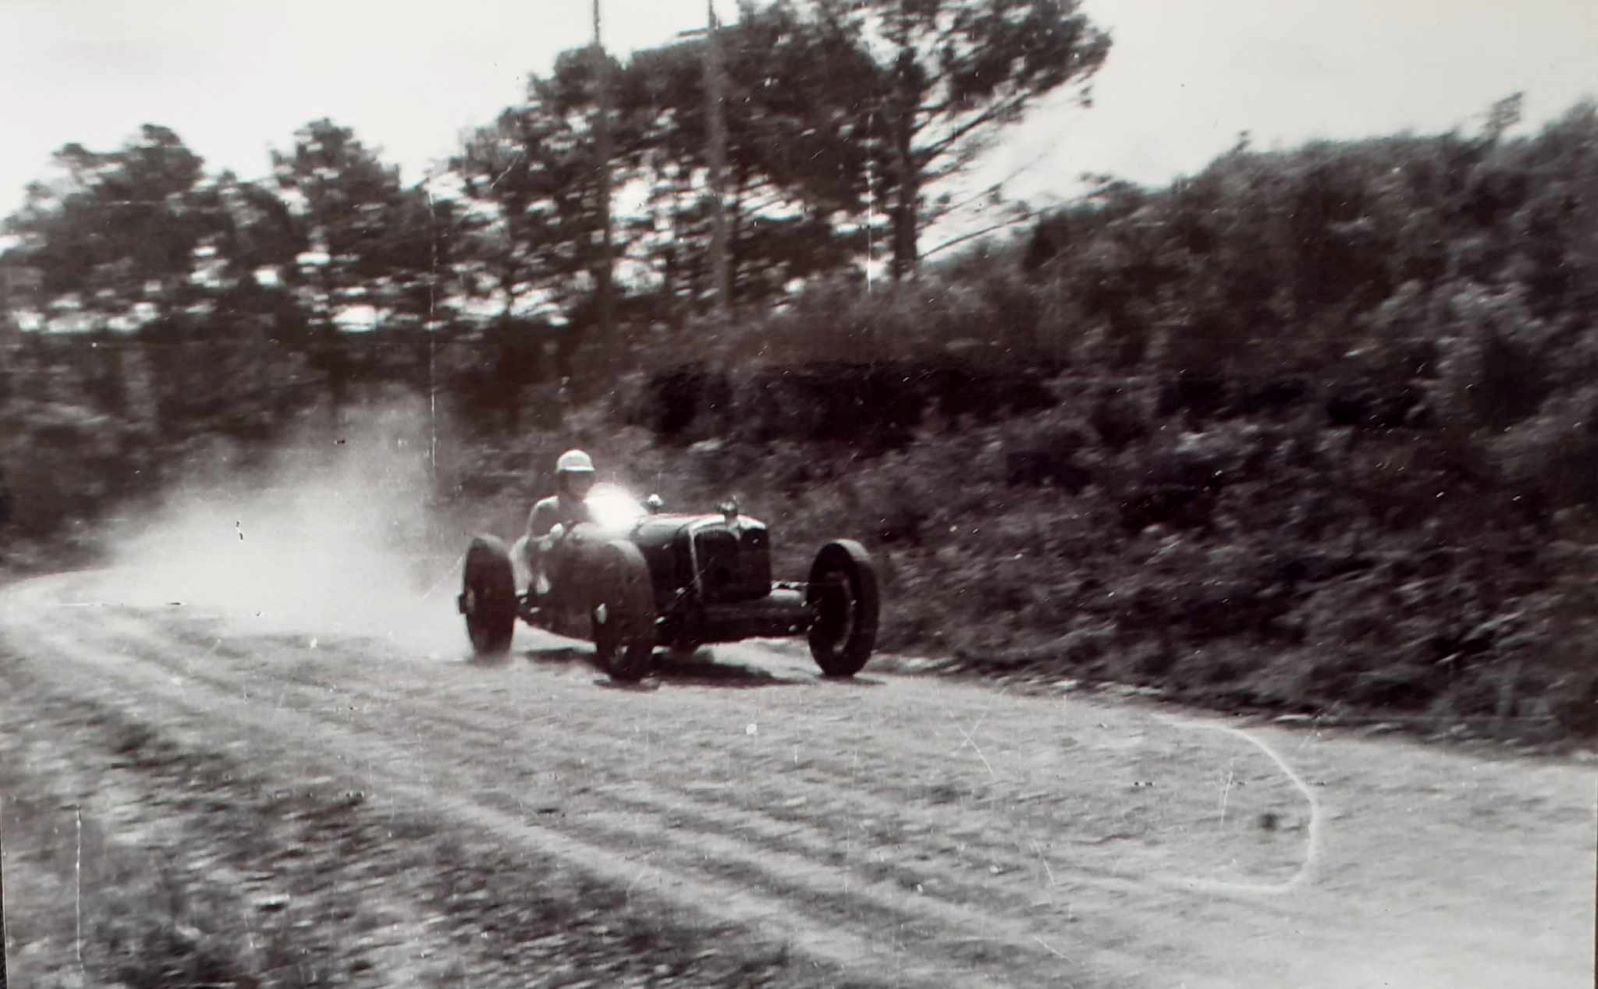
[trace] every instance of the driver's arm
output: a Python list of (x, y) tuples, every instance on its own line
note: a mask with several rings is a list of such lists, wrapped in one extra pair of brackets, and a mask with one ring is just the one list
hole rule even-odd
[(530, 513), (527, 530), (528, 539), (527, 543), (530, 553), (548, 552), (564, 532), (565, 526), (561, 524), (558, 504), (554, 498), (547, 498), (537, 503)]
[(539, 559), (545, 550), (543, 538), (553, 526), (553, 514), (545, 504), (542, 500), (534, 505), (529, 515), (523, 542), (527, 565), (533, 573), (539, 572)]

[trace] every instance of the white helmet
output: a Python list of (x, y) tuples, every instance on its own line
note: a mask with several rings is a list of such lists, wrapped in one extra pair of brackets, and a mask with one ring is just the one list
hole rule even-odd
[(556, 474), (579, 473), (594, 473), (595, 469), (593, 462), (588, 454), (580, 450), (573, 449), (562, 454), (557, 461)]

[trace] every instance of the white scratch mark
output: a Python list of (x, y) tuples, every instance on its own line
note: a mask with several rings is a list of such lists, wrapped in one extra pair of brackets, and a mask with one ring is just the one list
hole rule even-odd
[(1235, 759), (1229, 761), (1225, 780), (1220, 801), (1220, 827), (1224, 830), (1229, 795), (1234, 779), (1234, 773)]
[(630, 895), (632, 890), (643, 877), (650, 871), (649, 864), (655, 853), (651, 851), (640, 860), (638, 870), (625, 888), (623, 894), (624, 902), (630, 902)]
[(1057, 883), (1051, 867), (1044, 853), (1040, 842), (1034, 840), (1031, 844), (1041, 863), (1042, 864), (1048, 879), (1048, 885), (1052, 887)]
[[(1034, 940), (1049, 952), (1057, 957), (1075, 964), (1076, 960), (1071, 957), (1066, 955), (1039, 936), (1033, 935)], [(1070, 989), (1071, 984), (1063, 983)]]
[(422, 596), (423, 601), (427, 599), (450, 579), (458, 574), (466, 556), (463, 551), (449, 567), (442, 572), (440, 577), (431, 584)]
[[(435, 230), (430, 247), (431, 253), (431, 276), (428, 282), (428, 385), (429, 411), (429, 462), (430, 476), (436, 485), (437, 479), (437, 391), (435, 383), (436, 343), (436, 297), (439, 265), (438, 252), (438, 238)], [(430, 183), (434, 176), (429, 176), (426, 189), (428, 204), (430, 229), (434, 229), (435, 205)]]
[(1274, 884), (1254, 883), (1241, 883), (1193, 878), (1180, 879), (1184, 885), (1219, 892), (1234, 892), (1267, 895), (1276, 895), (1289, 892), (1310, 879), (1318, 865), (1321, 853), (1323, 813), (1314, 790), (1293, 769), (1277, 751), (1264, 740), (1248, 732), (1228, 726), (1188, 721), (1156, 715), (1160, 721), (1176, 727), (1217, 731), (1240, 737), (1256, 747), (1272, 760), (1302, 794), (1310, 809), (1307, 846), (1304, 859), (1297, 871), (1286, 881)]
[(493, 180), (487, 190), (492, 191), (497, 185), (516, 165), (525, 154), (525, 148), (518, 148), (515, 157), (509, 165)]
[(969, 745), (977, 755), (987, 769), (993, 779), (997, 782), (998, 778), (992, 766), (975, 741), (974, 732), (980, 728), (981, 718), (970, 732), (956, 724), (957, 730), (963, 735), (965, 739), (960, 748)]
[(75, 938), (76, 958), (80, 971), (80, 976), (86, 980), (82, 950), (81, 870), (82, 860), (82, 823), (81, 804), (75, 808), (76, 828), (75, 887), (75, 910), (76, 932)]

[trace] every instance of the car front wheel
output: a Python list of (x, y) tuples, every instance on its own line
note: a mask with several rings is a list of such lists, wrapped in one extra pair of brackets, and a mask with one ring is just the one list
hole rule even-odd
[(874, 565), (863, 546), (853, 540), (839, 540), (823, 546), (814, 561), (806, 591), (806, 601), (816, 613), (808, 636), (811, 654), (824, 675), (831, 677), (851, 677), (864, 667), (875, 646), (879, 612), (879, 593)]
[(599, 555), (591, 614), (593, 639), (597, 663), (616, 681), (633, 682), (642, 678), (651, 668), (655, 643), (655, 613), (653, 589), (647, 562), (638, 548), (630, 542), (618, 540), (604, 545)]
[(479, 536), (472, 541), (466, 554), (463, 577), (463, 590), (458, 600), (459, 609), (464, 617), (473, 649), (480, 655), (497, 655), (505, 653), (510, 648), (517, 614), (517, 598), (511, 560), (501, 540), (488, 536)]

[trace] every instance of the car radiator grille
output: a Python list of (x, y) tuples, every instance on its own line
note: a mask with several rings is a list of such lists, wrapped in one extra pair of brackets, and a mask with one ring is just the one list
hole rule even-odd
[(736, 530), (719, 528), (696, 533), (695, 546), (701, 584), (706, 601), (732, 601), (764, 596), (770, 592), (771, 572), (767, 534), (763, 528), (746, 527)]

